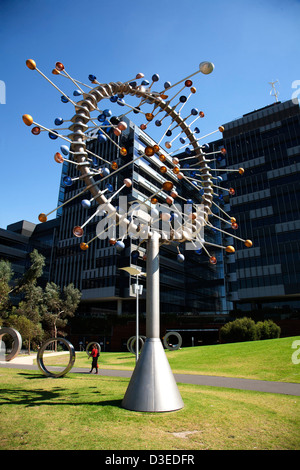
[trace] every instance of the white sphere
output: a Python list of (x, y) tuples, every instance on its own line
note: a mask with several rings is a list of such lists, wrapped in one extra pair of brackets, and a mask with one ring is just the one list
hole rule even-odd
[(212, 62), (204, 61), (205, 62), (201, 62), (199, 66), (200, 71), (204, 74), (210, 74), (214, 69), (214, 64)]

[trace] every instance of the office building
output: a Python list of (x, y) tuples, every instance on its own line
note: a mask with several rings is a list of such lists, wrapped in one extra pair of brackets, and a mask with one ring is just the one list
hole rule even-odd
[(239, 225), (236, 235), (253, 240), (253, 248), (245, 250), (239, 241), (235, 242), (236, 252), (226, 265), (226, 278), (228, 296), (235, 304), (235, 308), (247, 311), (268, 310), (290, 313), (300, 308), (300, 135), (300, 116), (299, 105), (291, 101), (278, 102), (246, 114), (240, 118), (224, 124), (223, 140), (214, 142), (210, 145), (215, 149), (222, 145), (227, 149), (226, 159), (216, 163), (219, 167), (232, 169), (243, 167), (246, 173), (241, 177), (238, 173), (228, 172), (223, 186), (235, 188), (235, 196), (226, 199), (228, 209)]

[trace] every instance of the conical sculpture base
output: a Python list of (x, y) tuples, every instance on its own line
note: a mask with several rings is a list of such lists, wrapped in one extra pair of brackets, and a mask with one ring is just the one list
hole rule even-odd
[(160, 338), (147, 338), (143, 347), (122, 402), (122, 407), (129, 410), (147, 412), (165, 412), (174, 411), (183, 408), (184, 405), (171, 369), (162, 344)]

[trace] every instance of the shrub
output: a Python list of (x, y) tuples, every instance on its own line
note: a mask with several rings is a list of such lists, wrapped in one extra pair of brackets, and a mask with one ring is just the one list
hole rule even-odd
[(243, 317), (245, 318), (237, 319), (224, 325), (220, 330), (220, 340), (225, 343), (239, 342), (250, 341), (257, 339), (257, 332), (255, 322), (251, 319), (247, 317)]
[(256, 324), (257, 334), (257, 339), (263, 340), (266, 339), (270, 339), (279, 338), (280, 336), (281, 330), (279, 326), (275, 324), (272, 320), (266, 320), (263, 322), (261, 321)]

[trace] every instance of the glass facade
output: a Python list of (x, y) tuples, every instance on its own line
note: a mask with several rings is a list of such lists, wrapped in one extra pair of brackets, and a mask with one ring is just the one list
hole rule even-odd
[[(300, 162), (300, 116), (299, 105), (289, 101), (282, 103), (277, 103), (245, 115), (241, 118), (224, 125), (223, 143), (227, 151), (226, 168), (244, 168), (246, 173), (241, 177), (238, 173), (228, 172), (226, 186), (235, 188), (235, 196), (230, 199), (230, 214), (237, 219), (240, 228), (236, 235), (253, 240), (253, 248), (243, 251), (240, 242), (236, 243), (235, 265), (227, 265), (227, 278), (233, 281), (228, 285), (237, 307), (247, 310), (272, 306), (300, 309), (300, 182), (299, 178)], [(217, 147), (218, 142), (212, 144)]]

